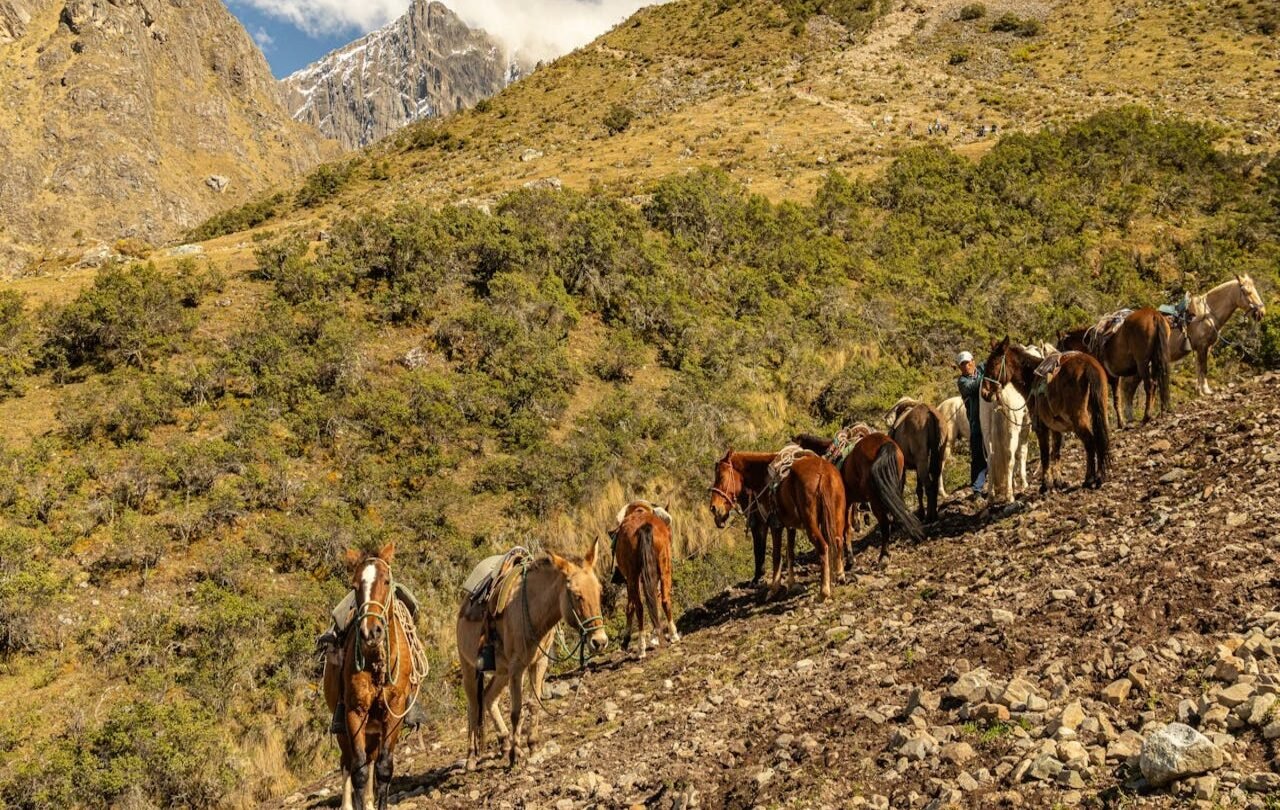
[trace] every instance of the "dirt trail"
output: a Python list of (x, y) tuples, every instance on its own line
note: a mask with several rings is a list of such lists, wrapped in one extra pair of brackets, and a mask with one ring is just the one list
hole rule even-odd
[[(761, 605), (751, 589), (733, 588), (681, 618), (682, 642), (639, 663), (617, 652), (594, 666), (576, 696), (549, 700), (544, 743), (527, 764), (511, 773), (491, 758), (473, 775), (456, 768), (464, 747), (461, 718), (451, 718), (445, 736), (399, 761), (395, 806), (415, 808), (618, 807), (841, 807), (1048, 806), (1106, 802), (1165, 807), (1202, 797), (1203, 806), (1259, 806), (1280, 787), (1272, 735), (1280, 737), (1275, 708), (1280, 690), (1278, 587), (1280, 471), (1280, 376), (1273, 373), (1189, 404), (1157, 425), (1118, 434), (1113, 478), (1102, 491), (1029, 495), (1020, 511), (1000, 517), (978, 514), (972, 501), (951, 500), (929, 539), (917, 547), (897, 545), (887, 566), (878, 568), (871, 553), (857, 558), (852, 579), (825, 605), (814, 603), (815, 571), (810, 566), (788, 600)], [(1141, 743), (1177, 718), (1200, 730), (1223, 757), (1217, 770), (1158, 790), (1138, 780)], [(337, 778), (286, 799), (285, 806), (336, 805)], [(1073, 439), (1064, 452), (1072, 481), (1080, 477), (1081, 449)]]

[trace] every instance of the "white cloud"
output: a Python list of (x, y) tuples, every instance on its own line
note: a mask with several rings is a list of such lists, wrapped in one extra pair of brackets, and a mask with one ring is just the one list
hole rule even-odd
[(261, 49), (265, 51), (271, 49), (275, 42), (274, 38), (261, 26), (252, 34), (253, 38), (257, 43)]
[[(655, 0), (448, 0), (447, 4), (468, 24), (488, 31), (512, 50), (532, 59), (554, 58), (590, 41), (641, 7), (651, 4)], [(401, 16), (409, 6), (409, 0), (238, 0), (243, 3), (284, 21), (313, 36), (330, 35), (346, 32), (369, 32)]]

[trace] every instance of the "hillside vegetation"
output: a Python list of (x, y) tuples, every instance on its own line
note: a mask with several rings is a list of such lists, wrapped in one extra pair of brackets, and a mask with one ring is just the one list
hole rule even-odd
[[(831, 171), (807, 202), (771, 202), (716, 168), (669, 176), (647, 187), (642, 206), (606, 191), (521, 190), (503, 198), (492, 211), (411, 203), (339, 218), (321, 244), (283, 228), (261, 241), (248, 276), (189, 260), (170, 273), (145, 265), (112, 267), (67, 301), (26, 308), (10, 293), (0, 303), (2, 422), (28, 423), (28, 398), (54, 391), (56, 422), (0, 450), (0, 628), (1, 799), (14, 807), (180, 804), (209, 806), (277, 795), (333, 765), (310, 645), (343, 588), (337, 560), (343, 547), (398, 541), (398, 575), (422, 595), (433, 669), (423, 697), (441, 727), (460, 723), (450, 640), (457, 585), (480, 556), (516, 543), (579, 550), (599, 535), (625, 497), (644, 494), (670, 503), (679, 520), (677, 598), (688, 607), (746, 573), (741, 543), (711, 531), (702, 499), (713, 459), (727, 446), (770, 447), (797, 428), (829, 431), (852, 419), (874, 419), (901, 393), (946, 393), (952, 352), (999, 336), (1042, 337), (1119, 305), (1156, 302), (1249, 271), (1269, 297), (1277, 279), (1280, 166), (1219, 148), (1216, 128), (1126, 107), (1033, 134), (1008, 134), (977, 162), (935, 144), (908, 150), (868, 181)], [(1273, 313), (1259, 331), (1233, 324), (1228, 335), (1259, 365), (1280, 362), (1280, 322)]]

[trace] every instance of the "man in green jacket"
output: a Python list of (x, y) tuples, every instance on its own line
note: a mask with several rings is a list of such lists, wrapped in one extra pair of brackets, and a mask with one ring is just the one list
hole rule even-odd
[(975, 362), (973, 355), (967, 351), (961, 351), (955, 360), (960, 373), (957, 385), (965, 407), (970, 429), (971, 484), (974, 494), (981, 493), (985, 485), (987, 469), (987, 461), (981, 426), (979, 398), (984, 369)]

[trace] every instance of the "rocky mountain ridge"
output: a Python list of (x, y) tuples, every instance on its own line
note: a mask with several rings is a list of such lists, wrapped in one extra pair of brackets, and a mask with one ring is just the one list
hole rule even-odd
[(446, 6), (433, 0), (416, 0), (402, 17), (282, 80), (289, 108), (295, 119), (311, 125), (350, 149), (367, 145), (413, 121), (445, 115), (465, 109), (493, 95), (519, 76), (524, 69), (496, 40), (481, 30), (470, 28)]
[[(1280, 587), (1271, 572), (1280, 555), (1280, 538), (1270, 520), (1280, 496), (1277, 374), (1268, 374), (1187, 405), (1160, 425), (1119, 433), (1115, 475), (1101, 491), (1030, 495), (1014, 509), (986, 514), (972, 501), (952, 500), (929, 540), (917, 547), (896, 545), (886, 567), (876, 568), (872, 552), (857, 558), (852, 578), (827, 605), (813, 602), (814, 566), (785, 601), (760, 605), (754, 589), (736, 587), (681, 617), (682, 642), (639, 663), (616, 650), (583, 678), (552, 682), (540, 748), (513, 774), (491, 761), (470, 775), (455, 762), (466, 743), (453, 718), (397, 762), (396, 800), (401, 807), (722, 807), (973, 807), (1126, 806), (1269, 807), (1280, 789), (1277, 700), (1280, 691)], [(284, 806), (322, 806), (339, 786), (333, 780), (292, 795)], [(1072, 442), (1063, 457), (1077, 467), (1079, 446)]]
[(310, 128), (291, 121), (262, 53), (220, 0), (189, 0), (180, 4), (147, 0), (0, 0), (0, 150), (6, 157), (6, 170), (0, 181), (0, 270), (16, 270), (34, 258), (64, 247), (72, 249), (132, 236), (154, 242), (172, 237), (218, 210), (277, 185), (338, 151)]

